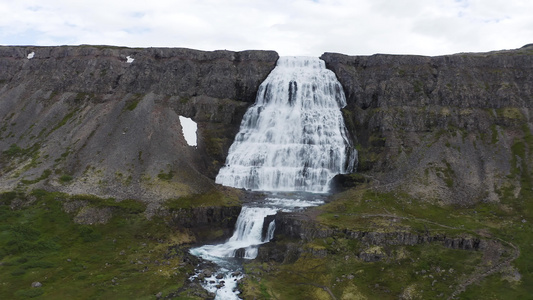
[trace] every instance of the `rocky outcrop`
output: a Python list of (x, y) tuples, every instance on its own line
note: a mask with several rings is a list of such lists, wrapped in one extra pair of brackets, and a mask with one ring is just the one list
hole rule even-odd
[(348, 104), (344, 112), (346, 123), (358, 144), (359, 154), (359, 171), (371, 176), (383, 190), (400, 188), (417, 197), (464, 205), (482, 201), (499, 201), (502, 193), (500, 187), (508, 185), (520, 186), (519, 177), (522, 176), (515, 161), (517, 154), (531, 168), (530, 154), (513, 152), (513, 145), (520, 143), (528, 144), (527, 137), (531, 135), (533, 100), (533, 46), (527, 45), (520, 49), (485, 53), (465, 53), (434, 57), (399, 55), (348, 56), (343, 54), (325, 53), (322, 57), (328, 68), (334, 71), (344, 88)]
[(401, 231), (356, 231), (343, 228), (333, 228), (322, 225), (302, 213), (288, 213), (278, 212), (275, 217), (276, 227), (274, 240), (269, 243), (261, 245), (259, 249), (257, 259), (263, 262), (271, 261), (286, 264), (294, 263), (303, 255), (310, 255), (314, 257), (324, 258), (329, 255), (339, 255), (340, 249), (313, 246), (317, 239), (324, 241), (331, 240), (333, 245), (335, 240), (340, 239), (357, 240), (359, 244), (355, 253), (346, 252), (346, 256), (355, 254), (360, 260), (367, 262), (373, 262), (394, 257), (391, 246), (412, 246), (433, 243), (451, 249), (488, 252), (502, 248), (502, 244), (495, 240), (484, 239), (468, 234), (461, 234), (453, 236), (443, 234), (427, 232)]
[(171, 211), (171, 224), (189, 228), (207, 226), (221, 227), (233, 229), (242, 206), (214, 206), (212, 207), (199, 207), (185, 208)]
[[(215, 51), (211, 52), (174, 48), (153, 48), (141, 49), (100, 46), (81, 46), (77, 47), (0, 47), (0, 190), (11, 190), (20, 185), (35, 188), (42, 187), (74, 194), (92, 194), (120, 199), (133, 198), (152, 202), (211, 190), (214, 184), (212, 180), (223, 163), (228, 149), (235, 135), (247, 106), (253, 102), (259, 85), (274, 67), (278, 57), (274, 51)], [(192, 118), (198, 125), (197, 146), (189, 146), (183, 137), (180, 116)]]
[(345, 229), (337, 229), (324, 226), (309, 218), (305, 214), (297, 213), (290, 213), (278, 212), (275, 217), (276, 226), (275, 233), (276, 238), (281, 236), (308, 242), (318, 238), (323, 239), (330, 237), (334, 237), (358, 240), (368, 246), (407, 245), (411, 246), (419, 244), (430, 243), (439, 243), (448, 248), (466, 250), (483, 250), (486, 246), (486, 241), (472, 236), (448, 236), (441, 234), (433, 234), (429, 232), (419, 233), (408, 231), (392, 231), (388, 232), (374, 231), (356, 231)]
[(196, 242), (200, 243), (220, 241), (230, 237), (234, 229), (236, 222), (241, 210), (241, 206), (219, 206), (205, 207), (201, 206), (197, 207), (184, 208), (170, 211), (170, 224), (178, 228), (187, 228), (195, 236)]

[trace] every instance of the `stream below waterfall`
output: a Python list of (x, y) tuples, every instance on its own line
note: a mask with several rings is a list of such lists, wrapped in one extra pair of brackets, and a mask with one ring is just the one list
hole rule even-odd
[(212, 245), (207, 245), (190, 249), (190, 253), (201, 258), (215, 263), (219, 267), (217, 271), (205, 273), (199, 268), (191, 278), (192, 281), (199, 276), (203, 277), (202, 286), (209, 291), (216, 294), (216, 299), (238, 299), (237, 283), (244, 275), (242, 268), (243, 259), (256, 259), (260, 245), (268, 242), (273, 238), (275, 227), (275, 222), (273, 218), (278, 211), (288, 212), (301, 210), (310, 207), (324, 204), (324, 195), (303, 193), (287, 195), (278, 193), (266, 195), (263, 200), (243, 205), (241, 212), (236, 223), (233, 235), (224, 243)]
[(217, 295), (215, 299), (239, 299), (237, 283), (244, 275), (242, 271), (242, 259), (256, 259), (260, 245), (269, 242), (273, 237), (276, 225), (273, 216), (279, 211), (293, 211), (323, 204), (332, 179), (335, 175), (353, 172), (357, 163), (357, 154), (347, 132), (341, 110), (346, 104), (344, 92), (334, 73), (327, 69), (323, 60), (311, 57), (280, 57), (275, 68), (259, 87), (255, 103), (245, 113), (238, 133), (228, 152), (225, 164), (220, 170), (216, 178), (217, 184), (254, 191), (262, 191), (266, 196), (262, 200), (244, 204), (235, 226), (234, 235), (222, 244), (208, 245), (190, 249), (190, 253), (205, 260), (213, 262), (218, 266), (218, 270), (207, 275), (199, 268), (190, 280), (202, 278), (202, 287)]

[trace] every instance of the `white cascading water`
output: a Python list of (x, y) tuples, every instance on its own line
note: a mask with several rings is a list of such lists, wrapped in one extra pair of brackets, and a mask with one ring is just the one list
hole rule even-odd
[[(349, 140), (340, 109), (347, 104), (341, 85), (337, 80), (334, 73), (325, 68), (325, 62), (317, 58), (301, 57), (281, 57), (275, 68), (259, 88), (255, 104), (249, 108), (242, 120), (240, 130), (229, 150), (225, 165), (218, 174), (216, 182), (223, 185), (257, 191), (328, 193), (330, 182), (335, 175), (354, 171), (357, 158), (357, 153)], [(220, 267), (218, 281), (215, 274), (205, 280), (203, 287), (216, 294), (216, 299), (239, 299), (236, 283), (243, 275), (231, 275), (235, 270), (235, 265), (230, 262), (231, 258), (255, 259), (258, 253), (258, 246), (269, 241), (273, 238), (275, 226), (274, 220), (264, 225), (265, 218), (276, 214), (277, 211), (290, 211), (300, 208), (319, 205), (324, 201), (317, 196), (304, 199), (269, 197), (262, 202), (244, 206), (238, 218), (234, 234), (226, 243), (215, 245), (207, 245), (189, 250), (192, 254), (217, 263)], [(266, 234), (263, 228), (267, 225)]]
[(326, 193), (329, 188), (329, 183), (335, 175), (352, 172), (356, 158), (356, 153), (347, 137), (346, 130), (340, 109), (345, 106), (346, 102), (342, 87), (333, 72), (325, 68), (325, 62), (317, 58), (299, 57), (281, 57), (275, 68), (259, 88), (255, 104), (248, 109), (242, 120), (240, 130), (229, 150), (228, 156), (216, 179), (216, 183), (233, 187), (264, 191), (302, 191), (318, 193)]

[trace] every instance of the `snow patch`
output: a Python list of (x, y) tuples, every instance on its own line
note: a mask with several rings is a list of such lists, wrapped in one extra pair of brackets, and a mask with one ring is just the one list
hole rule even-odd
[(195, 122), (190, 118), (179, 116), (179, 118), (182, 128), (184, 137), (189, 146), (197, 146), (197, 123)]
[(34, 57), (35, 53), (36, 52), (33, 52), (29, 53), (27, 57), (28, 59), (32, 59)]
[(125, 62), (130, 63), (132, 63), (134, 60), (135, 59), (130, 56), (128, 56), (126, 57), (127, 61)]

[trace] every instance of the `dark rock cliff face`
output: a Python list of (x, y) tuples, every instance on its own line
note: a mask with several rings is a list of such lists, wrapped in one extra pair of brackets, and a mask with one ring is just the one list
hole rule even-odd
[[(435, 243), (451, 249), (472, 250), (470, 251), (484, 250), (498, 242), (482, 239), (471, 235), (447, 236), (443, 234), (435, 234), (428, 232), (394, 231), (387, 232), (377, 231), (356, 231), (326, 227), (319, 224), (300, 213), (288, 213), (278, 212), (275, 217), (276, 224), (275, 239), (270, 243), (263, 245), (259, 249), (258, 259), (262, 261), (272, 261), (288, 263), (296, 261), (302, 253), (307, 252), (319, 257), (327, 256), (329, 252), (325, 249), (305, 249), (301, 247), (302, 242), (309, 242), (315, 239), (338, 238), (360, 241), (363, 249), (374, 246), (383, 247), (398, 245), (411, 246), (419, 244)], [(369, 252), (364, 250), (357, 254), (361, 260), (369, 262), (382, 259), (382, 253)], [(282, 242), (278, 242), (281, 238)]]
[[(222, 51), (206, 52), (187, 49), (167, 48), (134, 49), (112, 47), (81, 46), (77, 47), (0, 47), (0, 190), (30, 187), (45, 187), (76, 194), (95, 194), (101, 196), (149, 200), (169, 198), (206, 191), (214, 186), (212, 179), (224, 160), (247, 106), (253, 102), (259, 85), (274, 67), (278, 57), (274, 51), (248, 51), (238, 52)], [(183, 136), (179, 116), (191, 117), (198, 125), (198, 147), (188, 146)], [(130, 64), (127, 57), (134, 58)], [(32, 59), (27, 55), (34, 52)]]
[[(22, 187), (45, 187), (72, 193), (84, 193), (121, 198), (154, 199), (178, 197), (211, 189), (214, 185), (212, 180), (223, 163), (246, 108), (253, 102), (258, 86), (275, 66), (278, 55), (273, 51), (208, 52), (185, 49), (158, 48), (140, 49), (88, 46), (73, 47), (0, 47), (0, 190), (9, 190)], [(521, 49), (477, 54), (460, 54), (436, 57), (386, 55), (354, 56), (326, 53), (321, 57), (342, 82), (349, 104), (343, 111), (346, 122), (359, 150), (359, 172), (383, 190), (403, 190), (416, 197), (445, 203), (468, 204), (480, 201), (499, 201), (503, 195), (518, 195), (524, 187), (531, 164), (532, 135), (530, 131), (533, 87), (533, 45)], [(198, 147), (188, 146), (183, 137), (179, 115), (191, 118), (198, 123)]]
[(481, 239), (469, 236), (461, 237), (448, 237), (438, 234), (430, 234), (429, 232), (417, 233), (406, 231), (378, 232), (360, 231), (354, 231), (343, 229), (334, 229), (327, 227), (321, 226), (315, 222), (297, 213), (293, 214), (280, 212), (275, 216), (276, 224), (276, 228), (275, 232), (276, 236), (282, 236), (310, 241), (317, 238), (325, 238), (333, 236), (342, 236), (343, 238), (360, 240), (367, 245), (376, 245), (380, 246), (389, 245), (414, 245), (423, 243), (440, 242), (446, 247), (454, 249), (471, 250), (477, 250), (481, 247), (485, 247), (485, 242)]
[(348, 105), (344, 111), (345, 119), (358, 145), (360, 162), (358, 171), (365, 173), (385, 190), (400, 188), (417, 197), (450, 203), (467, 204), (479, 201), (499, 201), (504, 186), (513, 189), (515, 194), (520, 191), (520, 179), (531, 166), (530, 143), (533, 100), (533, 46), (529, 45), (516, 50), (442, 56), (434, 57), (387, 55), (359, 56), (326, 53), (321, 57), (329, 68), (335, 72), (345, 91)]
[[(212, 242), (218, 239), (221, 240), (230, 237), (234, 229), (237, 218), (241, 210), (241, 206), (218, 206), (214, 207), (197, 207), (180, 209), (171, 212), (171, 225), (189, 229), (196, 237), (197, 241), (207, 241)], [(216, 230), (220, 230), (222, 232), (216, 232)]]

